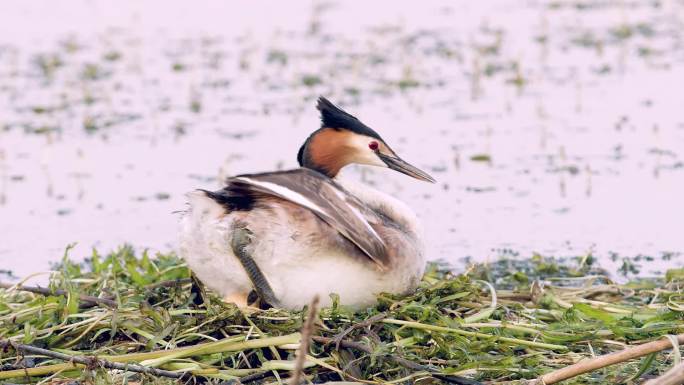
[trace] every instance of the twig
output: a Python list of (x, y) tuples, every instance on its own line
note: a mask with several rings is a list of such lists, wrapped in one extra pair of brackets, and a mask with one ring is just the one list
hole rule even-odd
[(247, 384), (251, 382), (257, 381), (273, 375), (273, 371), (268, 371), (264, 372), (256, 373), (241, 377), (234, 383), (239, 384)]
[[(203, 343), (191, 346), (182, 347), (173, 349), (118, 355), (106, 356), (106, 361), (119, 363), (132, 362), (147, 361), (149, 366), (150, 360), (156, 360), (160, 362), (162, 358), (167, 360), (171, 358), (178, 359), (194, 356), (207, 355), (232, 351), (240, 351), (271, 346), (279, 346), (285, 344), (290, 344), (299, 343), (301, 338), (300, 333), (293, 333), (287, 335), (242, 341), (229, 337), (223, 340)], [(35, 376), (54, 373), (63, 370), (70, 369), (71, 364), (54, 364), (49, 365), (3, 371), (0, 371), (0, 380), (26, 376), (26, 375)]]
[(505, 300), (520, 301), (531, 301), (532, 297), (530, 293), (514, 292), (499, 292), (498, 295), (499, 299)]
[(189, 278), (179, 278), (179, 279), (163, 281), (157, 283), (144, 286), (145, 289), (149, 290), (161, 287), (172, 287), (179, 286), (191, 283), (193, 279)]
[[(362, 351), (368, 354), (373, 353), (373, 349), (367, 345), (359, 342), (347, 340), (337, 340), (336, 338), (332, 338), (319, 336), (313, 336), (312, 340), (320, 343), (327, 344), (339, 342), (339, 346)], [(436, 368), (416, 363), (400, 356), (388, 354), (389, 358), (398, 364), (412, 370), (421, 370), (430, 372), (435, 370)]]
[[(431, 373), (434, 377), (435, 373), (439, 377), (448, 377), (448, 379), (438, 378), (451, 383), (474, 385), (481, 385), (481, 383), (464, 377), (454, 376), (443, 376), (438, 373), (439, 369), (435, 367), (420, 364), (409, 360), (399, 355), (393, 354), (387, 354), (388, 358), (398, 364), (408, 369), (416, 371), (425, 371)], [(370, 355), (374, 350), (369, 346), (359, 342), (348, 340), (339, 340), (339, 346), (362, 351)], [(321, 336), (313, 336), (312, 340), (326, 345), (337, 342), (336, 338), (325, 337)]]
[(393, 319), (385, 319), (380, 322), (391, 324), (400, 325), (410, 328), (426, 330), (447, 333), (451, 333), (471, 337), (487, 339), (493, 339), (504, 342), (537, 348), (557, 350), (564, 351), (568, 350), (567, 346), (554, 344), (551, 344), (508, 337), (502, 337), (478, 332), (474, 332), (453, 328), (420, 323), (417, 322)]
[(387, 317), (387, 312), (382, 312), (375, 315), (361, 322), (352, 325), (334, 337), (335, 346), (336, 350), (339, 350), (340, 343), (348, 334), (357, 329), (364, 328), (382, 320)]
[(648, 381), (643, 385), (678, 385), (684, 383), (684, 363), (680, 363), (672, 368), (662, 375), (657, 378)]
[[(372, 353), (373, 349), (367, 345), (359, 342), (348, 340), (341, 340), (339, 345), (342, 347), (354, 349), (362, 351), (366, 353)], [(326, 337), (320, 336), (311, 336), (312, 340), (324, 344), (330, 344), (335, 342), (335, 338)]]
[[(531, 383), (541, 385), (551, 385), (570, 378), (615, 364), (637, 358), (673, 347), (671, 339), (663, 339), (628, 348), (620, 351), (579, 362), (575, 364), (546, 374)], [(684, 343), (684, 334), (680, 334), (676, 336), (677, 341), (680, 345)]]
[(319, 300), (319, 296), (315, 295), (310, 304), (305, 322), (302, 328), (300, 346), (297, 352), (294, 371), (292, 372), (292, 376), (290, 380), (290, 385), (299, 385), (300, 380), (311, 340), (314, 328), (314, 322), (316, 318)]
[[(7, 289), (14, 289), (49, 296), (68, 296), (70, 292), (60, 289), (53, 290), (37, 286), (32, 286), (14, 285), (0, 282), (0, 288)], [(79, 295), (79, 299), (87, 305), (93, 306), (100, 304), (113, 308), (117, 308), (118, 306), (117, 302), (110, 299), (84, 295)]]
[(156, 376), (180, 379), (187, 377), (188, 372), (176, 372), (138, 365), (122, 363), (112, 362), (100, 359), (93, 356), (73, 356), (29, 345), (21, 344), (6, 340), (0, 342), (0, 348), (4, 348), (11, 347), (18, 351), (45, 356), (70, 362), (74, 364), (82, 364), (89, 368), (102, 367), (110, 369), (115, 369), (133, 372), (148, 374)]

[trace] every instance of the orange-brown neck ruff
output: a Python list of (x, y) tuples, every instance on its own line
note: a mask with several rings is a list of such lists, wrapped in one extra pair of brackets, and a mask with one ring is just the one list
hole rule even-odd
[(355, 149), (351, 144), (352, 133), (346, 130), (338, 130), (331, 128), (323, 128), (311, 137), (306, 146), (306, 150), (305, 161), (303, 166), (320, 172), (333, 179), (337, 175), (341, 168), (353, 162)]

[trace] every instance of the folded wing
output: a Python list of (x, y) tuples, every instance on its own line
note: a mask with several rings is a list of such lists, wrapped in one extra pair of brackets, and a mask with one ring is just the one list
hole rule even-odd
[(370, 224), (382, 221), (376, 213), (328, 177), (312, 170), (301, 168), (287, 171), (236, 176), (228, 179), (226, 190), (237, 190), (273, 196), (294, 203), (310, 210), (354, 244), (383, 269), (388, 266), (388, 259), (386, 245)]

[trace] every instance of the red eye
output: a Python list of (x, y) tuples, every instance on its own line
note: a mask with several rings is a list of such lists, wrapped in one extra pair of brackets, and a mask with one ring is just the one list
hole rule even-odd
[(379, 142), (373, 141), (368, 144), (368, 146), (369, 148), (374, 151), (378, 149), (379, 146), (378, 143)]

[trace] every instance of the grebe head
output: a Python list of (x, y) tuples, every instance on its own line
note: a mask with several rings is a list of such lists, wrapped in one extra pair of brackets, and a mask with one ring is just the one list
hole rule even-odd
[(384, 141), (379, 134), (352, 115), (339, 108), (325, 98), (319, 97), (317, 107), (321, 115), (321, 128), (311, 134), (299, 150), (298, 159), (300, 166), (318, 171), (332, 178), (336, 176), (340, 169), (349, 164), (355, 163), (389, 168), (421, 180), (434, 183), (435, 181), (430, 175), (401, 159)]

